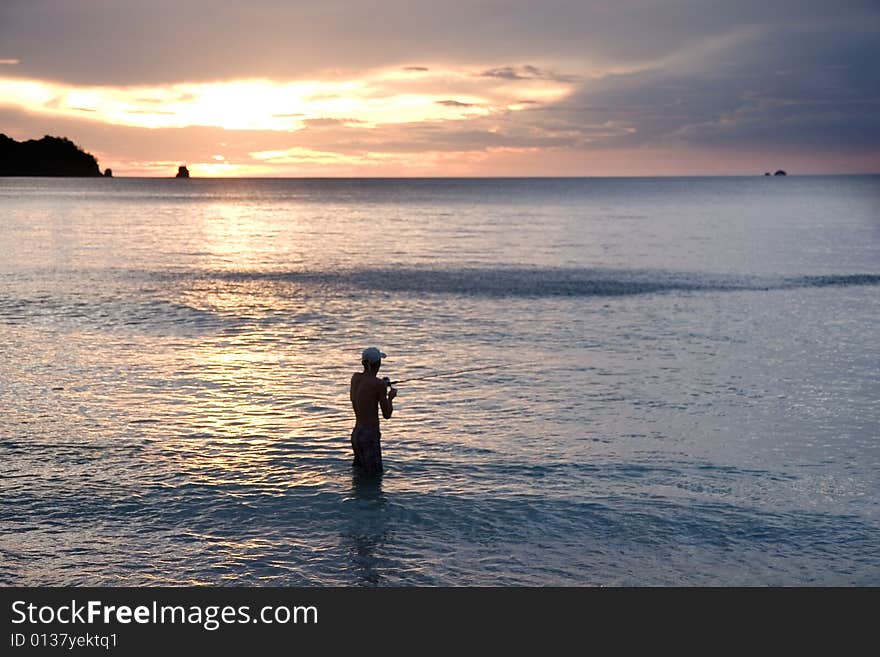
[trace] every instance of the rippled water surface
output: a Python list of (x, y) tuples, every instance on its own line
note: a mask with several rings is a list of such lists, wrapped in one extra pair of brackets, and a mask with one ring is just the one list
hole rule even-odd
[[(0, 584), (540, 585), (880, 585), (878, 314), (880, 283), (880, 177), (790, 177), (782, 179), (296, 180), (0, 179), (0, 555)], [(478, 366), (480, 372), (401, 384), (394, 417), (382, 427), (386, 474), (378, 481), (363, 481), (351, 471), (348, 383), (363, 347), (376, 343), (389, 355), (382, 372), (399, 380)]]

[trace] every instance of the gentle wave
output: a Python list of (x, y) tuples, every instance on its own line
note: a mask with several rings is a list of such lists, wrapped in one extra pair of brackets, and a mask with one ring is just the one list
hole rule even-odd
[[(285, 271), (161, 272), (146, 275), (153, 281), (164, 281), (162, 296), (172, 295), (197, 283), (197, 287), (210, 289), (213, 283), (259, 282), (299, 286), (299, 293), (309, 293), (311, 287), (323, 296), (350, 293), (353, 289), (420, 295), (430, 294), (475, 297), (622, 297), (653, 294), (750, 291), (755, 292), (809, 288), (872, 286), (880, 285), (880, 274), (859, 273), (838, 275), (762, 276), (657, 270), (623, 270), (592, 268), (502, 268), (423, 269), (405, 268), (358, 269), (336, 271)], [(203, 330), (232, 329), (239, 318), (259, 324), (284, 322), (272, 313), (256, 316), (242, 308), (222, 310), (154, 297), (100, 295), (93, 297), (80, 290), (67, 296), (58, 293), (26, 297), (0, 296), (0, 321), (15, 324), (37, 316), (96, 322), (103, 326), (127, 326), (180, 325)], [(262, 286), (254, 290), (235, 290), (246, 299), (253, 291), (262, 294), (267, 291)]]
[(0, 296), (0, 322), (15, 324), (25, 322), (35, 317), (47, 317), (77, 321), (103, 326), (158, 327), (168, 324), (185, 326), (198, 329), (213, 329), (221, 327), (222, 317), (217, 313), (185, 304), (158, 299), (145, 299), (117, 297), (104, 297), (92, 298), (81, 293), (77, 293), (66, 297), (61, 295), (20, 298), (9, 296)]
[(672, 292), (761, 291), (820, 287), (871, 286), (880, 284), (880, 274), (810, 275), (791, 277), (769, 277), (656, 270), (625, 270), (590, 268), (478, 268), (444, 269), (381, 268), (329, 272), (313, 271), (283, 272), (223, 272), (214, 275), (225, 280), (264, 280), (422, 294), (445, 294), (499, 297), (592, 296), (609, 297)]

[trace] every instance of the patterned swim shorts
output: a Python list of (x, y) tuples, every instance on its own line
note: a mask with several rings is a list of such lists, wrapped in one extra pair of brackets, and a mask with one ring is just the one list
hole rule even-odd
[(354, 455), (353, 466), (362, 468), (368, 472), (381, 472), (383, 467), (380, 442), (381, 434), (379, 429), (374, 427), (366, 427), (356, 426), (351, 435), (351, 442)]

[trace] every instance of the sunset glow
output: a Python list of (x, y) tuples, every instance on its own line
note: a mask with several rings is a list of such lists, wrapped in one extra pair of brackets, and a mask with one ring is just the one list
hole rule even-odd
[(4, 3), (0, 8), (0, 131), (18, 140), (65, 135), (119, 175), (172, 175), (185, 162), (196, 176), (631, 175), (752, 174), (783, 165), (799, 173), (870, 172), (880, 169), (876, 74), (868, 63), (879, 57), (876, 5), (857, 1), (840, 8), (785, 0), (771, 11), (750, 3), (734, 11), (722, 2), (622, 3), (618, 9), (601, 2), (455, 4), (455, 11), (420, 1), (403, 12), (392, 2), (305, 5), (256, 0), (245, 5), (194, 0), (185, 6), (163, 0), (148, 5), (120, 0), (109, 13), (104, 2)]
[[(478, 71), (462, 69), (427, 72), (392, 69), (344, 80), (279, 82), (266, 79), (235, 80), (210, 83), (182, 83), (164, 86), (89, 87), (68, 85), (50, 81), (0, 78), (0, 104), (38, 116), (152, 130), (200, 127), (226, 130), (292, 133), (311, 127), (353, 128), (363, 132), (394, 124), (425, 125), (459, 122), (524, 110), (563, 99), (572, 89), (571, 83), (538, 79), (514, 86), (508, 79), (480, 76)], [(224, 154), (214, 154), (212, 161), (194, 162), (191, 167), (197, 175), (214, 177), (271, 174), (272, 165), (369, 165), (388, 160), (392, 156), (378, 151), (354, 154), (297, 146), (286, 148), (249, 151), (247, 161), (229, 162)], [(135, 173), (154, 173), (167, 170), (173, 163), (165, 161), (138, 164), (132, 160), (127, 167)]]
[[(302, 129), (308, 120), (330, 120), (369, 127), (385, 124), (463, 119), (499, 111), (525, 108), (517, 99), (524, 89), (515, 89), (485, 81), (475, 82), (473, 73), (453, 71), (440, 72), (449, 93), (407, 91), (406, 79), (393, 71), (389, 75), (381, 73), (353, 80), (331, 81), (276, 82), (269, 80), (237, 80), (213, 83), (187, 83), (156, 87), (79, 87), (47, 81), (0, 78), (0, 103), (32, 113), (62, 118), (87, 119), (114, 125), (148, 128), (218, 127), (228, 130), (259, 130), (290, 131)], [(548, 102), (558, 100), (568, 93), (567, 85), (551, 83), (531, 85), (528, 91), (531, 96)]]

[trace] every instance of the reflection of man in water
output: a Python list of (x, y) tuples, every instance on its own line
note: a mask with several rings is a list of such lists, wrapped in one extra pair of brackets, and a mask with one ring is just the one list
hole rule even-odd
[(350, 397), (356, 417), (356, 425), (350, 437), (354, 454), (354, 465), (372, 474), (381, 472), (383, 468), (380, 443), (381, 434), (377, 408), (381, 408), (383, 417), (388, 420), (393, 414), (392, 400), (396, 397), (397, 391), (394, 387), (387, 391), (385, 381), (377, 377), (381, 365), (381, 361), (386, 355), (373, 346), (362, 351), (363, 372), (354, 374), (351, 379)]
[(388, 518), (387, 499), (382, 489), (382, 477), (368, 475), (360, 468), (355, 468), (352, 474), (352, 493), (353, 505), (344, 505), (343, 516), (346, 520), (341, 539), (350, 560), (349, 571), (357, 578), (356, 585), (377, 585), (382, 583), (384, 576), (381, 564), (386, 553), (386, 545), (388, 538)]

